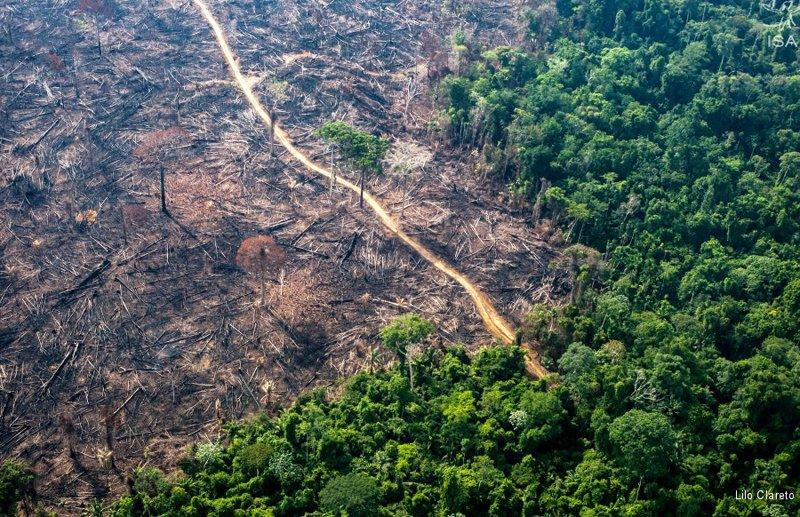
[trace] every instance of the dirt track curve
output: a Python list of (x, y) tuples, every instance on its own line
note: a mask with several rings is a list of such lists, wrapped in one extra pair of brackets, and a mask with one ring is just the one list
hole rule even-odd
[[(488, 297), (464, 275), (421, 243), (406, 233), (395, 219), (388, 213), (374, 196), (365, 190), (364, 199), (380, 220), (387, 228), (431, 264), (461, 285), (471, 297), (489, 332), (497, 339), (507, 344), (513, 344), (516, 340), (516, 334), (509, 323), (499, 314)], [(221, 27), (207, 5), (203, 0), (193, 0), (211, 27), (221, 50), (237, 84), (258, 116), (269, 126), (273, 127), (275, 138), (299, 162), (309, 169), (332, 180), (356, 193), (360, 191), (358, 186), (315, 163), (294, 146), (288, 134), (273, 121), (253, 91), (249, 83), (242, 73)], [(549, 373), (539, 362), (537, 352), (527, 345), (526, 370), (533, 376), (541, 378)]]

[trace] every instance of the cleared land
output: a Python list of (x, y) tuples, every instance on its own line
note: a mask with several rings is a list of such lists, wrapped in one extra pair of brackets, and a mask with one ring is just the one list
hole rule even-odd
[[(350, 194), (295, 165), (279, 146), (271, 156), (268, 132), (230, 82), (212, 35), (192, 4), (157, 2), (143, 10), (138, 2), (79, 1), (70, 3), (32, 2), (13, 4), (1, 13), (0, 163), (0, 373), (1, 455), (29, 459), (43, 476), (39, 489), (44, 499), (72, 511), (83, 501), (122, 489), (121, 473), (143, 462), (170, 464), (186, 442), (215, 436), (220, 421), (289, 402), (304, 389), (332, 385), (339, 377), (392, 361), (391, 354), (377, 348), (376, 330), (398, 312), (416, 311), (438, 323), (438, 345), (461, 342), (473, 347), (492, 339), (464, 290), (391, 236), (369, 211), (359, 211)], [(549, 301), (566, 292), (564, 274), (548, 265), (554, 255), (545, 232), (530, 228), (526, 210), (510, 210), (501, 189), (488, 189), (470, 159), (439, 147), (424, 128), (432, 116), (429, 76), (449, 50), (444, 38), (460, 25), (491, 47), (514, 33), (508, 6), (480, 2), (468, 13), (443, 12), (435, 2), (238, 3), (214, 7), (240, 57), (245, 76), (260, 99), (274, 99), (277, 119), (313, 160), (337, 164), (310, 132), (326, 119), (342, 118), (394, 137), (393, 161), (400, 166), (368, 185), (413, 238), (460, 269), (516, 326), (534, 301)], [(256, 310), (258, 281), (234, 266), (235, 252), (245, 236), (272, 233), (290, 256), (286, 267), (270, 284), (268, 309)], [(165, 171), (171, 220), (159, 213), (159, 168)]]

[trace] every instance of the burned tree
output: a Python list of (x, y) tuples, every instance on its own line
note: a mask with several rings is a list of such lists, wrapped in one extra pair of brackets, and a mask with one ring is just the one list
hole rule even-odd
[(159, 168), (160, 200), (161, 211), (170, 218), (171, 216), (167, 206), (167, 199), (164, 162), (172, 155), (180, 143), (189, 136), (188, 132), (182, 128), (173, 126), (166, 129), (153, 131), (147, 134), (139, 145), (134, 151), (133, 154), (148, 164), (158, 164)]
[(98, 460), (104, 468), (108, 467), (118, 473), (118, 469), (115, 460), (114, 454), (115, 442), (115, 436), (118, 412), (113, 410), (108, 406), (104, 406), (101, 410), (101, 415), (105, 431), (105, 447), (98, 449), (97, 454)]
[(427, 67), (426, 65), (428, 83), (434, 84), (438, 83), (441, 79), (451, 73), (448, 63), (448, 58), (447, 53), (442, 44), (441, 38), (432, 32), (426, 31), (421, 35), (420, 39), (423, 53), (426, 57)]
[(71, 414), (63, 413), (59, 415), (59, 421), (66, 448), (70, 459), (77, 464), (78, 458), (76, 449), (77, 435)]
[(266, 280), (268, 272), (275, 272), (280, 270), (286, 262), (286, 255), (273, 238), (266, 235), (260, 235), (246, 238), (240, 246), (236, 255), (236, 264), (251, 274), (258, 275), (260, 283), (260, 304), (263, 308), (266, 304)]
[(120, 210), (122, 219), (123, 240), (127, 243), (129, 235), (138, 228), (147, 224), (150, 214), (148, 210), (141, 204), (130, 203), (122, 206)]

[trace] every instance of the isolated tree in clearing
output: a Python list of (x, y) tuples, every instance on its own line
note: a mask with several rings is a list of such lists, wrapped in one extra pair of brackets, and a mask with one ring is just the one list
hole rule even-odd
[(406, 352), (406, 348), (410, 345), (417, 344), (421, 342), (431, 333), (436, 329), (430, 321), (421, 318), (418, 314), (410, 313), (395, 318), (385, 327), (380, 331), (380, 336), (384, 345), (398, 354), (399, 358), (403, 363)]
[(343, 158), (352, 166), (360, 172), (360, 201), (359, 206), (363, 208), (363, 196), (365, 179), (368, 174), (380, 174), (382, 170), (382, 161), (389, 148), (389, 141), (384, 138), (359, 130), (341, 121), (332, 121), (324, 124), (316, 130), (316, 134), (327, 141), (337, 145)]
[(146, 134), (139, 145), (133, 150), (133, 155), (142, 160), (146, 163), (159, 166), (159, 194), (161, 211), (170, 218), (172, 216), (167, 206), (167, 199), (164, 163), (169, 159), (174, 158), (177, 147), (180, 142), (187, 139), (190, 135), (186, 130), (177, 126), (172, 126), (165, 129), (152, 131)]
[(274, 272), (280, 270), (286, 262), (286, 255), (273, 238), (266, 235), (257, 235), (244, 240), (238, 249), (235, 260), (237, 265), (252, 274), (258, 275), (260, 282), (260, 303), (262, 307), (266, 305), (266, 277), (268, 272)]
[(145, 224), (147, 224), (150, 214), (146, 208), (140, 204), (130, 203), (122, 206), (120, 209), (122, 220), (123, 239), (127, 243), (129, 234)]

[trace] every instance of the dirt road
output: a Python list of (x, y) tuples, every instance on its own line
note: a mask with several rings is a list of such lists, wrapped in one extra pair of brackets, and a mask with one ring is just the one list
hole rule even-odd
[[(428, 262), (461, 285), (471, 297), (489, 332), (497, 339), (507, 344), (513, 344), (516, 339), (516, 334), (512, 327), (498, 312), (487, 295), (483, 292), (465, 276), (432, 251), (404, 231), (397, 220), (391, 216), (371, 193), (364, 191), (364, 200), (375, 213), (379, 220), (395, 235), (413, 249)], [(358, 186), (310, 160), (306, 155), (295, 147), (287, 133), (272, 121), (268, 113), (252, 89), (249, 82), (242, 73), (237, 61), (228, 43), (224, 32), (207, 5), (203, 0), (193, 0), (211, 27), (225, 59), (239, 88), (245, 96), (252, 108), (265, 124), (274, 128), (275, 138), (296, 160), (309, 169), (358, 194), (360, 190)], [(526, 346), (528, 350), (526, 361), (526, 368), (530, 374), (538, 378), (544, 377), (549, 372), (538, 362), (538, 355), (532, 347)]]

